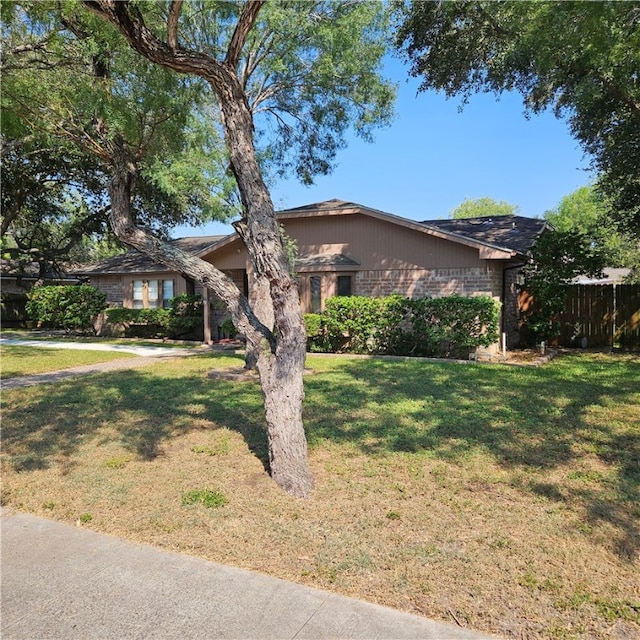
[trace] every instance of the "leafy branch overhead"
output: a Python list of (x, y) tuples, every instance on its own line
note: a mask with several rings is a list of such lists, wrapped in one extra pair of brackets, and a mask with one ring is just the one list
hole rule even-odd
[(566, 118), (571, 131), (591, 159), (598, 176), (598, 188), (611, 199), (613, 217), (619, 226), (640, 236), (640, 9), (640, 2), (563, 2), (456, 2), (455, 1), (395, 3), (401, 24), (397, 36), (397, 45), (411, 64), (411, 74), (422, 79), (421, 90), (434, 89), (443, 91), (449, 96), (460, 95), (465, 103), (474, 92), (518, 91), (522, 94), (526, 111), (536, 113), (552, 108), (558, 117)]

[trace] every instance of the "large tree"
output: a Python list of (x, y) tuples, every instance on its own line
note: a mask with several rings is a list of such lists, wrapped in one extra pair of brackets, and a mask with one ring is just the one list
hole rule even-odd
[(181, 83), (166, 71), (145, 68), (137, 56), (125, 49), (115, 56), (113, 38), (118, 33), (104, 34), (95, 42), (69, 2), (63, 11), (55, 11), (49, 3), (2, 4), (2, 145), (2, 236), (11, 256), (28, 263), (39, 262), (42, 273), (85, 257), (105, 238), (110, 239), (107, 222), (110, 208), (108, 186), (111, 173), (111, 148), (115, 131), (126, 140), (139, 167), (134, 205), (137, 222), (161, 234), (175, 224), (200, 221), (220, 214), (220, 199), (211, 195), (212, 183), (222, 189), (226, 180), (200, 172), (197, 154), (217, 140), (214, 132), (197, 121), (193, 100), (181, 92)]
[[(127, 57), (109, 31), (72, 3), (63, 6), (69, 28), (110, 76), (104, 85), (112, 91), (80, 111), (90, 115), (104, 103), (114, 111), (89, 118), (70, 135), (80, 145), (80, 129), (109, 170), (110, 222), (117, 236), (150, 257), (188, 275), (215, 292), (227, 304), (236, 325), (256, 353), (264, 399), (271, 472), (277, 484), (296, 496), (308, 496), (312, 487), (302, 415), (303, 384), (302, 379), (306, 342), (295, 279), (291, 274), (259, 160), (285, 171), (294, 170), (303, 181), (330, 169), (337, 150), (344, 144), (344, 132), (352, 125), (366, 137), (374, 126), (390, 118), (393, 89), (377, 75), (384, 49), (384, 13), (379, 5), (344, 2), (317, 2), (306, 5), (304, 13), (296, 3), (270, 3), (263, 11), (263, 2), (232, 3), (180, 2), (139, 4), (103, 0), (82, 3), (115, 26), (141, 61), (153, 63), (142, 72), (153, 75), (153, 67), (165, 72), (137, 98), (152, 101), (150, 114), (160, 114), (162, 106), (173, 109), (165, 83), (180, 82), (175, 94), (179, 101), (192, 90), (210, 97), (205, 117), (219, 125), (226, 143), (226, 167), (235, 179), (241, 200), (241, 218), (235, 226), (248, 251), (256, 300), (264, 302), (265, 311), (256, 312), (230, 279), (209, 264), (173, 248), (139, 224), (137, 206), (140, 182), (151, 174), (155, 187), (167, 184), (148, 156), (149, 148), (162, 148), (154, 137), (143, 145), (119, 119), (127, 119), (110, 95), (138, 71), (138, 63), (131, 63), (131, 73), (117, 78), (114, 66)], [(221, 158), (213, 154), (205, 171), (213, 171)], [(257, 152), (253, 136), (264, 143)], [(150, 155), (162, 165), (160, 154)], [(161, 130), (165, 122), (155, 122)]]
[(504, 2), (462, 2), (446, 0), (441, 2), (422, 2), (398, 3), (400, 23), (396, 43), (411, 64), (411, 74), (422, 79), (421, 89), (443, 90), (448, 96), (461, 95), (466, 103), (473, 92), (519, 91), (523, 95), (526, 111), (536, 113), (552, 108), (558, 117), (565, 117), (573, 134), (592, 158), (593, 167), (599, 175), (598, 187), (610, 198), (614, 219), (621, 228), (640, 234), (640, 2), (578, 2), (574, 1)]

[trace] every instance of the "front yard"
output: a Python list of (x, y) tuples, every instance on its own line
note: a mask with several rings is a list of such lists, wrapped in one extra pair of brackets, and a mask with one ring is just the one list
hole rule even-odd
[(250, 569), (508, 637), (521, 638), (640, 638), (640, 358), (583, 353), (559, 358), (540, 368), (309, 356), (304, 413), (317, 489), (309, 502), (292, 499), (280, 492), (265, 473), (266, 444), (262, 424), (260, 389), (256, 383), (207, 379), (208, 370), (242, 364), (237, 358), (211, 355), (161, 361), (150, 367), (3, 393), (3, 505), (84, 527)]

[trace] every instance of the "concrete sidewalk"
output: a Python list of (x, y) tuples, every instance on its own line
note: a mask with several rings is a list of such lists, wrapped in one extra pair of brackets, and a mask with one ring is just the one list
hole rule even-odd
[(254, 573), (126, 541), (29, 515), (4, 511), (0, 520), (2, 560), (2, 640), (70, 639), (95, 640), (152, 639), (243, 639), (353, 639), (479, 640), (489, 636)]

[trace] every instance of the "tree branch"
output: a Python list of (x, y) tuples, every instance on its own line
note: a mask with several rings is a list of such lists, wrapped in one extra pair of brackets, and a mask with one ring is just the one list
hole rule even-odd
[(248, 35), (252, 28), (259, 12), (265, 0), (249, 0), (243, 9), (231, 39), (225, 59), (225, 64), (234, 69), (237, 67), (241, 53)]
[(170, 48), (175, 51), (178, 47), (178, 38), (177, 36), (178, 22), (183, 2), (183, 0), (172, 0), (169, 10), (169, 13), (167, 23), (167, 41)]

